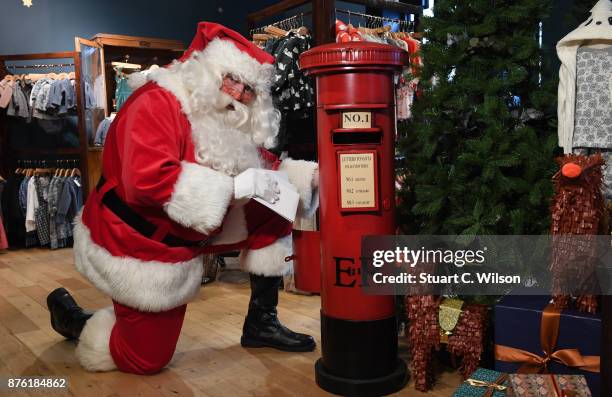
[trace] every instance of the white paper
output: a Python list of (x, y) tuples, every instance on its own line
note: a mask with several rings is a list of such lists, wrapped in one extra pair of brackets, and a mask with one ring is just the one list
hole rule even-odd
[[(234, 181), (235, 197), (243, 197), (254, 200), (265, 206), (289, 221), (293, 223), (299, 202), (299, 195), (295, 188), (289, 183), (287, 174), (283, 172), (259, 169), (248, 169), (235, 177)], [(255, 187), (252, 181), (255, 179), (255, 173), (263, 173), (267, 174), (274, 180), (278, 182), (278, 186), (280, 190), (279, 200), (272, 204), (255, 195)]]

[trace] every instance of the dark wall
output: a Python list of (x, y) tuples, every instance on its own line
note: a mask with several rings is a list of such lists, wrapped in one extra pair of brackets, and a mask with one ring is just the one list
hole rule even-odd
[(216, 0), (170, 0), (33, 0), (33, 6), (29, 8), (24, 7), (21, 0), (3, 0), (0, 15), (0, 54), (9, 54), (65, 51), (74, 49), (74, 36), (88, 38), (97, 33), (106, 33), (178, 39), (188, 44), (193, 36), (198, 21), (208, 20), (222, 23), (246, 34), (245, 16), (249, 13), (274, 3), (274, 0), (250, 0), (246, 1)]

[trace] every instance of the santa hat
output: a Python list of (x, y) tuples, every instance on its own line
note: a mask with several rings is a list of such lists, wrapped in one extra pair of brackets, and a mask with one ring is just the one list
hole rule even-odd
[(220, 24), (208, 22), (199, 22), (196, 34), (189, 47), (179, 60), (184, 61), (189, 58), (194, 51), (202, 51), (216, 38), (230, 42), (243, 53), (256, 60), (261, 64), (272, 64), (274, 61), (274, 57), (262, 50), (254, 44), (238, 33)]

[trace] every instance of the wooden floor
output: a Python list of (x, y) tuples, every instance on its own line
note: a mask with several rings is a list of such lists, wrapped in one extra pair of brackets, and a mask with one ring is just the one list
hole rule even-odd
[[(44, 392), (44, 395), (103, 396), (290, 396), (323, 396), (330, 395), (318, 388), (314, 380), (313, 364), (320, 356), (320, 350), (310, 353), (284, 353), (269, 349), (244, 349), (239, 344), (241, 328), (248, 302), (249, 286), (216, 282), (202, 288), (198, 299), (189, 305), (183, 329), (174, 358), (168, 368), (155, 376), (137, 376), (118, 372), (102, 373), (88, 373), (80, 367), (74, 355), (75, 343), (65, 340), (51, 329), (45, 301), (47, 293), (60, 286), (67, 288), (81, 305), (89, 309), (97, 309), (110, 305), (110, 300), (94, 288), (74, 269), (71, 249), (52, 251), (44, 249), (31, 249), (0, 254), (0, 376), (56, 376), (68, 378), (69, 390), (60, 392)], [(319, 344), (319, 297), (300, 296), (281, 292), (279, 309), (280, 318), (290, 328), (315, 335)], [(441, 374), (434, 390), (426, 394), (415, 392), (412, 382), (396, 396), (450, 397), (460, 382), (458, 374), (447, 372)], [(10, 392), (0, 390), (0, 395), (23, 396), (42, 396), (42, 391), (28, 391)], [(402, 347), (402, 357), (406, 358), (406, 348)]]

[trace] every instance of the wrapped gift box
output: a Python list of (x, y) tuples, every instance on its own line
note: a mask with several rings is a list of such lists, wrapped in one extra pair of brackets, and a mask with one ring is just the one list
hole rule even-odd
[[(530, 354), (536, 361), (544, 357), (541, 334), (542, 317), (544, 310), (550, 303), (550, 296), (536, 296), (514, 295), (504, 297), (495, 307), (495, 336), (496, 354), (495, 369), (501, 372), (510, 373), (525, 372), (538, 373), (538, 367), (527, 370), (525, 364), (528, 360), (512, 362), (508, 360), (500, 360), (500, 346), (508, 352), (516, 353), (517, 348)], [(599, 356), (601, 340), (601, 317), (572, 310), (564, 310), (559, 317), (557, 342), (552, 348), (552, 352), (556, 352), (566, 349), (577, 349), (582, 356)], [(553, 374), (584, 375), (594, 397), (600, 397), (600, 378), (599, 373), (565, 365), (552, 359), (547, 365), (548, 371)], [(525, 353), (520, 353), (517, 357), (524, 357)]]
[(513, 395), (510, 387), (510, 382), (507, 374), (483, 368), (478, 368), (457, 390), (452, 397), (512, 397)]
[(509, 377), (515, 397), (592, 397), (591, 393), (587, 385), (585, 376), (579, 375), (522, 374), (521, 374), (513, 374)]

